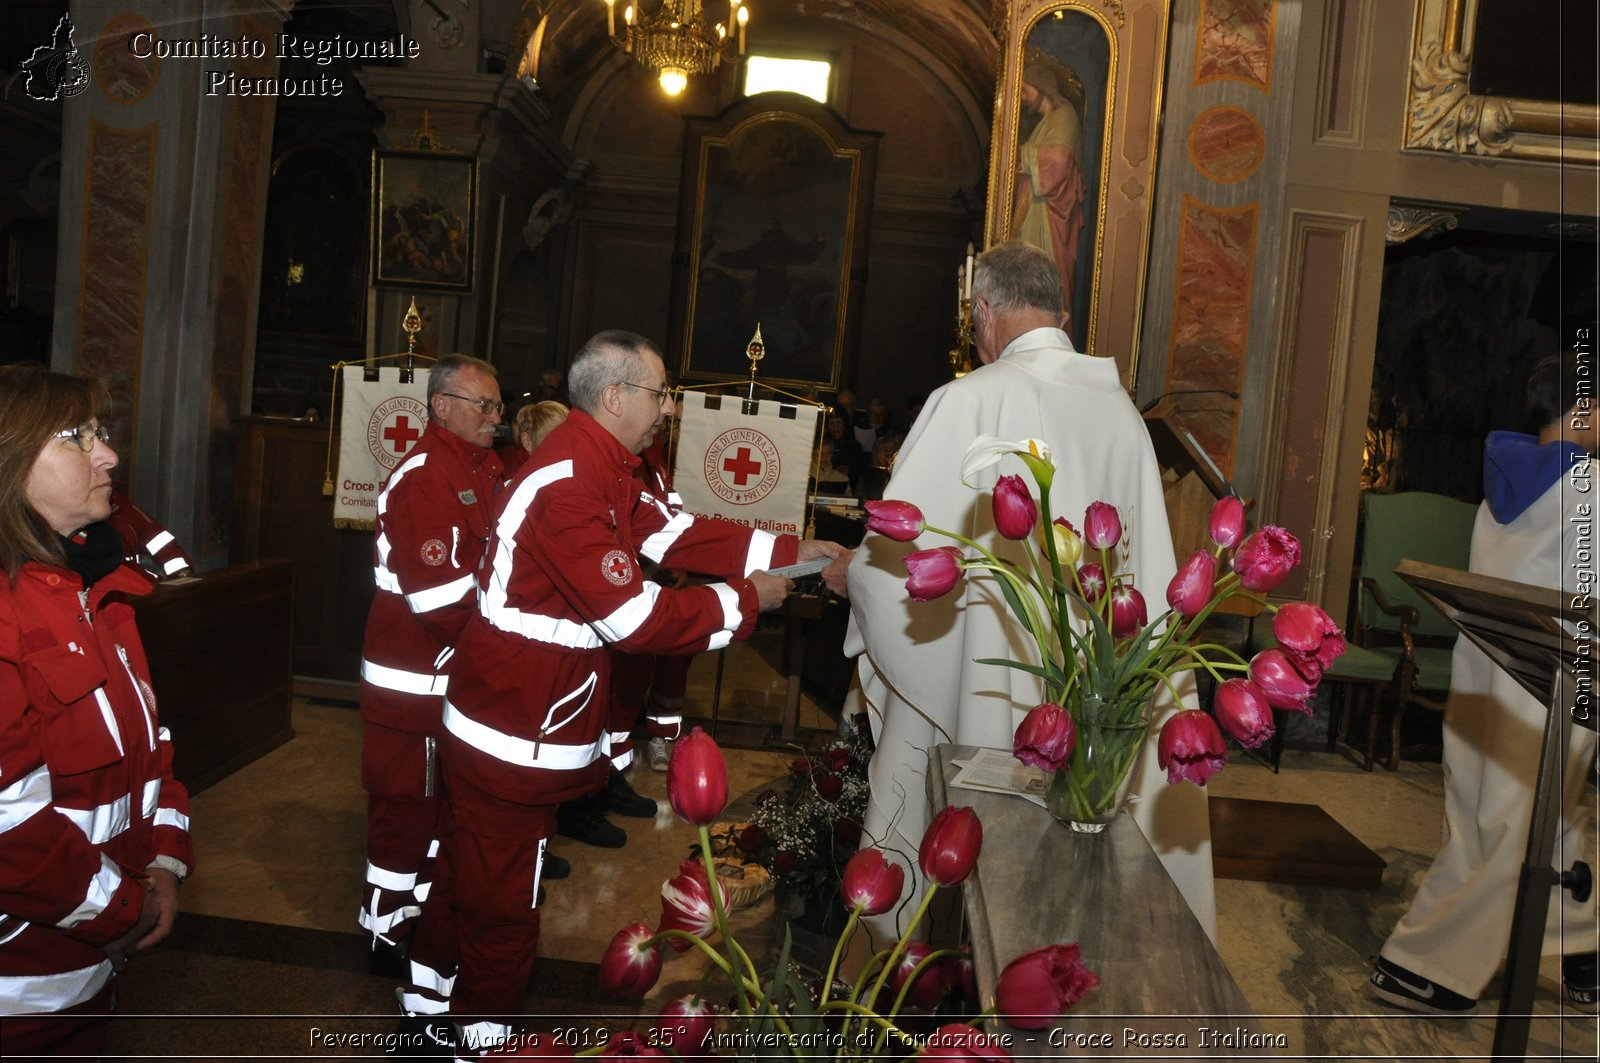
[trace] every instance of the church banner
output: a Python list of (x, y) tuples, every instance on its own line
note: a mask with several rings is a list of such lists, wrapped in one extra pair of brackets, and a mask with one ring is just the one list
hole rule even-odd
[(415, 383), (401, 384), (399, 367), (380, 367), (377, 381), (366, 381), (364, 366), (356, 365), (342, 369), (343, 400), (339, 434), (339, 463), (334, 489), (334, 525), (341, 528), (371, 529), (374, 525), (378, 492), (386, 478), (420, 440), (427, 420), (426, 373), (419, 372)]
[(674, 484), (690, 513), (725, 517), (746, 526), (778, 533), (803, 534), (808, 480), (812, 466), (818, 419), (818, 407), (788, 405), (765, 399), (754, 404), (755, 413), (744, 412), (748, 405), (735, 397), (710, 398), (721, 407), (712, 409), (705, 394), (688, 390), (682, 395)]

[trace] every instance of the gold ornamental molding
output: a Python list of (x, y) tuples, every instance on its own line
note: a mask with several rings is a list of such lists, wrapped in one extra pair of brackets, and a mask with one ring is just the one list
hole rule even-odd
[(1459, 215), (1468, 209), (1464, 207), (1436, 204), (1402, 203), (1397, 201), (1391, 203), (1387, 211), (1385, 227), (1385, 242), (1389, 245), (1397, 245), (1419, 237), (1430, 237), (1457, 228)]
[(1411, 63), (1406, 141), (1407, 149), (1501, 158), (1589, 165), (1600, 163), (1600, 106), (1564, 104), (1558, 101), (1475, 95), (1470, 92), (1473, 41), (1478, 8), (1476, 0), (1422, 0), (1418, 3)]

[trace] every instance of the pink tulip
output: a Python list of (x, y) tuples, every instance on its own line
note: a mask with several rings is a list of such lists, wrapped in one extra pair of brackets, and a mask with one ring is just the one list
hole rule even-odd
[(642, 1035), (630, 1032), (619, 1032), (611, 1035), (600, 1053), (600, 1058), (656, 1058), (665, 1059), (669, 1058), (663, 1050), (654, 1046)]
[(699, 1061), (713, 1058), (717, 1010), (703, 997), (692, 994), (671, 1000), (662, 1010), (652, 1027), (655, 1043), (671, 1047), (684, 1061)]
[(919, 867), (927, 878), (941, 886), (952, 886), (964, 881), (976, 863), (982, 843), (982, 826), (975, 812), (967, 806), (952, 806), (942, 809), (931, 821), (920, 844), (918, 858)]
[(1121, 539), (1122, 529), (1119, 513), (1115, 507), (1102, 501), (1097, 501), (1090, 504), (1085, 517), (1084, 540), (1089, 547), (1098, 550), (1108, 550), (1114, 548)]
[(976, 1004), (979, 998), (979, 990), (977, 985), (975, 967), (969, 953), (947, 957), (947, 971), (944, 979), (968, 1005)]
[(659, 942), (650, 942), (655, 933), (643, 923), (635, 922), (624, 927), (615, 935), (600, 961), (599, 980), (602, 990), (612, 996), (624, 999), (640, 999), (654, 986), (664, 965)]
[(1220, 499), (1215, 503), (1208, 522), (1208, 532), (1210, 540), (1220, 548), (1230, 548), (1240, 541), (1245, 525), (1245, 508), (1241, 500), (1230, 495)]
[(1246, 748), (1255, 749), (1270, 739), (1275, 732), (1275, 724), (1271, 707), (1264, 692), (1254, 682), (1238, 677), (1227, 680), (1219, 686), (1214, 699), (1215, 716), (1225, 730)]
[(1309, 716), (1313, 714), (1311, 700), (1317, 689), (1318, 681), (1303, 674), (1290, 656), (1277, 649), (1269, 649), (1257, 654), (1250, 662), (1249, 675), (1273, 708), (1300, 711)]
[(921, 534), (925, 521), (920, 509), (912, 503), (893, 500), (867, 501), (864, 505), (868, 515), (868, 530), (876, 532), (896, 541), (907, 542), (914, 540)]
[(947, 546), (912, 553), (905, 558), (908, 575), (905, 588), (913, 600), (923, 602), (936, 599), (949, 592), (960, 579), (960, 562), (963, 556), (961, 550), (955, 547)]
[(996, 1037), (966, 1023), (953, 1022), (940, 1027), (930, 1034), (919, 1051), (917, 1058), (925, 1060), (953, 1061), (957, 1063), (996, 1063), (1012, 1059)]
[(1323, 671), (1345, 652), (1345, 640), (1338, 624), (1318, 606), (1304, 602), (1293, 602), (1280, 607), (1273, 620), (1273, 633), (1282, 648), (1292, 656), (1298, 666), (1309, 676), (1320, 678)]
[(1015, 958), (1004, 968), (997, 983), (995, 999), (998, 1016), (1006, 1022), (1021, 1029), (1036, 1030), (1052, 1027), (1058, 1017), (1099, 984), (1099, 977), (1081, 964), (1078, 944), (1044, 946)]
[(1133, 586), (1119, 583), (1111, 592), (1111, 623), (1112, 633), (1115, 638), (1123, 638), (1133, 635), (1143, 628), (1147, 622), (1147, 607), (1141, 593)]
[(1158, 764), (1167, 770), (1170, 784), (1186, 779), (1202, 786), (1226, 763), (1226, 753), (1222, 734), (1215, 720), (1205, 712), (1198, 710), (1185, 710), (1174, 714), (1163, 726), (1158, 738)]
[(1240, 576), (1240, 583), (1245, 589), (1258, 593), (1268, 593), (1280, 585), (1301, 558), (1300, 545), (1293, 535), (1281, 527), (1264, 526), (1244, 539), (1233, 561), (1233, 567)]
[(1084, 599), (1091, 605), (1097, 605), (1106, 592), (1106, 577), (1102, 566), (1094, 561), (1083, 565), (1078, 570), (1078, 579)]
[(1205, 550), (1197, 550), (1192, 554), (1175, 575), (1167, 590), (1167, 603), (1180, 615), (1187, 618), (1195, 617), (1210, 601), (1215, 588), (1215, 559)]
[(667, 774), (667, 787), (670, 802), (675, 812), (684, 820), (694, 825), (710, 825), (718, 819), (728, 800), (728, 781), (725, 761), (716, 742), (699, 727), (695, 727), (688, 736), (675, 742)]
[[(705, 938), (716, 931), (716, 922), (705, 868), (699, 861), (691, 859), (681, 863), (678, 875), (664, 883), (661, 888), (662, 912), (659, 931), (680, 930)], [(666, 939), (676, 951), (683, 952), (692, 947), (691, 943), (681, 938), (674, 937)]]
[(1076, 740), (1076, 724), (1071, 714), (1057, 704), (1043, 703), (1030, 710), (1018, 728), (1014, 737), (1014, 755), (1019, 762), (1051, 772), (1058, 770), (1072, 753)]
[[(942, 1000), (946, 986), (941, 977), (942, 963), (929, 963), (915, 978), (905, 996), (905, 1003), (925, 1011), (932, 1011)], [(918, 966), (932, 954), (932, 949), (925, 941), (914, 940), (907, 942), (899, 962), (890, 974), (889, 987), (893, 993), (898, 994), (907, 981), (911, 979)]]
[(904, 885), (905, 873), (903, 867), (886, 859), (880, 850), (869, 848), (857, 851), (846, 864), (841, 881), (841, 893), (847, 906), (853, 909), (859, 906), (863, 915), (876, 915), (887, 911), (899, 901)]
[(1006, 475), (999, 478), (993, 491), (993, 514), (996, 528), (1002, 536), (1012, 540), (1023, 540), (1029, 538), (1037, 524), (1038, 516), (1037, 507), (1021, 477), (1017, 475)]

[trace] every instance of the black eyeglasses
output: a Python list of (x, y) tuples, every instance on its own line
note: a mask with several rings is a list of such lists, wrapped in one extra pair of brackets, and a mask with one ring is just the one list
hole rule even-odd
[(52, 439), (71, 439), (85, 453), (92, 453), (96, 440), (109, 445), (110, 433), (106, 426), (86, 424), (56, 432)]
[(654, 394), (658, 399), (659, 402), (664, 403), (671, 401), (671, 391), (667, 389), (657, 389), (649, 387), (629, 381), (623, 381), (621, 384)]
[(439, 394), (465, 402), (477, 409), (480, 414), (501, 413), (504, 408), (503, 402), (480, 398), (476, 399), (452, 393), (440, 392)]

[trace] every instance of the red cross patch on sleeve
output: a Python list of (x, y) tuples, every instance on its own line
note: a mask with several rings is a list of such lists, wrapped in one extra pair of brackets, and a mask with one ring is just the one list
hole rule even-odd
[(633, 580), (633, 562), (627, 553), (619, 549), (607, 551), (601, 562), (601, 571), (607, 580), (617, 586), (626, 586)]
[(420, 555), (423, 562), (431, 566), (439, 566), (445, 563), (447, 555), (445, 544), (438, 538), (427, 540), (420, 548)]

